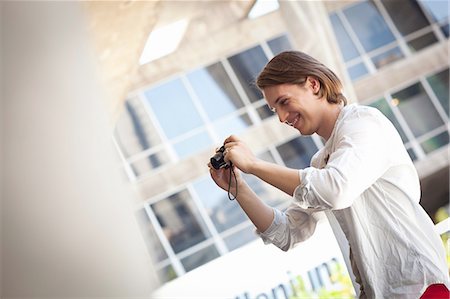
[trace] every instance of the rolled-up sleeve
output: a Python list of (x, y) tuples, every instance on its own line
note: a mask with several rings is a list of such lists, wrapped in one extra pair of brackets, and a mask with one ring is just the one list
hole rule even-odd
[(281, 250), (286, 251), (291, 248), (297, 243), (308, 239), (314, 232), (319, 218), (315, 217), (310, 213), (304, 211), (299, 207), (297, 205), (293, 204), (284, 212), (274, 208), (274, 218), (269, 228), (262, 232), (255, 231), (261, 237), (265, 244), (273, 244), (281, 249)]

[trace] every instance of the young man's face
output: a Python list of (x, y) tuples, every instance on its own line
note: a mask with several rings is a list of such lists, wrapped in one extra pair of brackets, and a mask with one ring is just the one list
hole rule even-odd
[(293, 84), (283, 84), (267, 87), (263, 91), (266, 100), (268, 105), (278, 116), (280, 121), (289, 125), (295, 128), (303, 135), (311, 135), (318, 131), (321, 120), (321, 106), (326, 99), (320, 99), (316, 94), (320, 87), (319, 81), (309, 76), (303, 85)]

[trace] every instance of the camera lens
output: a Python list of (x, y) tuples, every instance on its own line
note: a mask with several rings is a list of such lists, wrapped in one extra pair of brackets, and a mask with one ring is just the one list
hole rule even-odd
[(228, 168), (229, 166), (229, 164), (228, 163), (224, 161), (224, 157), (223, 153), (225, 150), (224, 146), (222, 146), (216, 153), (213, 157), (210, 158), (211, 165), (216, 169), (224, 168)]

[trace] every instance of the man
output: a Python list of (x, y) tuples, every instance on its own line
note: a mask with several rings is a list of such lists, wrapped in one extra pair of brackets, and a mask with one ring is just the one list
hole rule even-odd
[(346, 99), (341, 92), (342, 84), (333, 72), (317, 60), (302, 52), (288, 51), (275, 56), (266, 66), (258, 77), (256, 83), (264, 95), (268, 105), (278, 116), (280, 121), (295, 128), (304, 136), (316, 133), (326, 141), (325, 146), (313, 156), (310, 167), (298, 170), (266, 162), (256, 158), (245, 143), (232, 135), (224, 141), (224, 160), (232, 163), (233, 168), (256, 176), (292, 196), (294, 201), (284, 213), (265, 204), (250, 188), (236, 170), (236, 182), (229, 186), (231, 173), (224, 169), (211, 169), (211, 176), (218, 186), (225, 190), (229, 189), (256, 227), (258, 233), (265, 243), (272, 243), (285, 251), (312, 235), (316, 225), (316, 214), (320, 211), (327, 211), (327, 216), (335, 218), (348, 239), (353, 272), (360, 287), (360, 298), (418, 298), (430, 285), (441, 284), (449, 285), (449, 279), (442, 242), (435, 232), (433, 223), (420, 205), (420, 187), (418, 175), (395, 127), (377, 109), (356, 105), (346, 105)]

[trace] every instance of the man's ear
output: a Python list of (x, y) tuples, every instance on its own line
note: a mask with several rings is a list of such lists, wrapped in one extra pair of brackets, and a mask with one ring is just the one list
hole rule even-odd
[(320, 89), (320, 82), (316, 77), (308, 76), (307, 79), (308, 85), (311, 87), (314, 94), (318, 94)]

